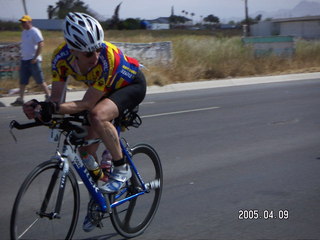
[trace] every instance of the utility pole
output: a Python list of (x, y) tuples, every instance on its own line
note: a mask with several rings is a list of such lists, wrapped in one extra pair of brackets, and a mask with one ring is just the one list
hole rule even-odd
[(245, 2), (245, 20), (244, 31), (244, 35), (246, 36), (250, 36), (250, 26), (248, 12), (248, 0), (244, 0)]

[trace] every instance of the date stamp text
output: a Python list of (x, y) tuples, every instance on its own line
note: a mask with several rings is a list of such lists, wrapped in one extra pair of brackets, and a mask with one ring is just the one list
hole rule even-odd
[(241, 220), (269, 220), (273, 219), (284, 220), (288, 220), (289, 218), (289, 210), (285, 209), (281, 210), (270, 210), (264, 209), (266, 210), (248, 209), (242, 209), (238, 211), (238, 219)]

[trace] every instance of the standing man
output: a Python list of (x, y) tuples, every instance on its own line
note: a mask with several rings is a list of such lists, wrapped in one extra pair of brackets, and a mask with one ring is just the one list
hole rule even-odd
[(25, 15), (18, 21), (20, 21), (24, 30), (23, 30), (22, 34), (21, 51), (20, 79), (20, 97), (14, 102), (10, 104), (13, 106), (22, 106), (24, 103), (24, 94), (26, 86), (29, 82), (29, 78), (32, 76), (35, 80), (37, 84), (41, 86), (44, 91), (46, 95), (46, 100), (48, 99), (50, 94), (47, 85), (44, 80), (43, 73), (41, 67), (41, 63), (42, 59), (41, 54), (43, 46), (43, 38), (41, 33), (39, 29), (32, 26), (32, 19), (29, 15)]

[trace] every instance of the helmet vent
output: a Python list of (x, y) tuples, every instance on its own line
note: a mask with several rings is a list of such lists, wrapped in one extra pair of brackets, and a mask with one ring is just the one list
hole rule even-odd
[(81, 50), (81, 48), (68, 39), (66, 39), (68, 44), (70, 45), (75, 49)]
[(91, 30), (93, 30), (94, 29), (93, 25), (91, 21), (88, 21), (90, 25)]
[(65, 30), (66, 30), (68, 35), (70, 35), (69, 26), (70, 28), (70, 23), (68, 22), (66, 22), (66, 25)]
[(97, 39), (99, 42), (101, 39), (100, 32), (97, 26), (94, 27), (96, 27)]
[(87, 32), (88, 38), (89, 38), (91, 43), (94, 43), (94, 40), (90, 32), (88, 30)]
[(68, 14), (68, 19), (69, 17), (71, 21), (75, 22), (75, 19), (73, 18), (71, 13)]
[(81, 19), (81, 15), (76, 12), (74, 12), (74, 16), (75, 14), (77, 18)]
[(78, 34), (82, 35), (82, 32), (77, 28), (73, 26), (72, 25), (72, 30), (76, 31)]
[(74, 38), (83, 46), (86, 47), (87, 45), (81, 38), (75, 35), (74, 34)]
[(82, 26), (83, 27), (85, 27), (85, 23), (82, 21), (78, 21), (78, 24)]

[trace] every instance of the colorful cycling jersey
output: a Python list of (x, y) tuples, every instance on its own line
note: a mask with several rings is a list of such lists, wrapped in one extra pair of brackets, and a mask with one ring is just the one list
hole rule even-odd
[(103, 46), (98, 59), (98, 64), (94, 67), (85, 75), (81, 74), (76, 71), (76, 58), (71, 53), (66, 43), (61, 44), (53, 53), (52, 62), (52, 69), (53, 81), (67, 81), (68, 76), (72, 76), (75, 80), (84, 82), (87, 86), (91, 86), (98, 90), (108, 93), (128, 85), (133, 82), (135, 76), (139, 69), (139, 64), (137, 60), (126, 56), (114, 45), (108, 42), (104, 42)]

